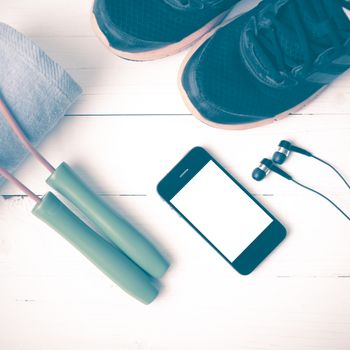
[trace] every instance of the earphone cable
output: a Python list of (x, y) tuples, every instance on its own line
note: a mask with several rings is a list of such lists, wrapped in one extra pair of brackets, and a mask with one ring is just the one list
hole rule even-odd
[(341, 213), (350, 221), (350, 217), (341, 209), (330, 199), (321, 193), (293, 179), (290, 181), (292, 181), (296, 184), (303, 188), (308, 190), (316, 194), (317, 194), (328, 201), (330, 203)]
[(311, 155), (311, 157), (321, 162), (331, 168), (343, 181), (350, 190), (350, 186), (349, 184), (346, 180), (336, 168), (329, 163), (322, 159), (317, 157), (318, 156)]

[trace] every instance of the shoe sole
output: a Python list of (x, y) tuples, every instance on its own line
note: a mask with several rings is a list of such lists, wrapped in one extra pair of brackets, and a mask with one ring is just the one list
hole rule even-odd
[(190, 51), (186, 56), (180, 67), (178, 75), (178, 86), (181, 95), (187, 108), (188, 108), (192, 115), (202, 122), (212, 127), (221, 129), (230, 130), (245, 130), (259, 127), (274, 123), (281, 120), (298, 111), (311, 102), (321, 94), (328, 86), (325, 86), (319, 90), (314, 94), (296, 106), (273, 117), (256, 122), (243, 124), (227, 124), (217, 123), (209, 120), (202, 115), (196, 108), (192, 103), (187, 94), (182, 84), (182, 76), (185, 68), (188, 62), (199, 47), (207, 40), (214, 35), (217, 30), (235, 20), (238, 16), (227, 22), (223, 23), (209, 32), (200, 39)]
[(154, 60), (167, 57), (171, 55), (176, 54), (192, 45), (195, 42), (218, 25), (231, 10), (231, 9), (225, 11), (219, 15), (209, 22), (204, 26), (195, 32), (178, 42), (174, 44), (168, 45), (164, 47), (159, 49), (142, 52), (131, 52), (123, 51), (113, 48), (110, 44), (107, 38), (104, 34), (99, 27), (95, 16), (92, 10), (91, 13), (91, 21), (92, 27), (97, 36), (104, 45), (114, 54), (118, 56), (128, 60), (139, 61), (147, 61)]

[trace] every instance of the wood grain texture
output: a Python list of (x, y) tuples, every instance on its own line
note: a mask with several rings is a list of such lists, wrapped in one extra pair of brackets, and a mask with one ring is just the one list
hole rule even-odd
[[(122, 212), (162, 249), (172, 262), (172, 267), (162, 281), (163, 289), (156, 302), (145, 308), (114, 285), (60, 237), (30, 214), (33, 203), (10, 185), (0, 188), (0, 317), (0, 349), (9, 350), (60, 349), (110, 350), (234, 349), (241, 350), (348, 350), (350, 346), (350, 302), (348, 296), (350, 288), (350, 232), (348, 222), (326, 202), (272, 174), (262, 184), (251, 180), (250, 173), (263, 157), (271, 156), (281, 138), (287, 138), (328, 160), (350, 179), (349, 155), (350, 75), (345, 74), (314, 102), (298, 113), (278, 123), (262, 128), (238, 132), (211, 129), (190, 116), (182, 102), (176, 87), (177, 70), (185, 53), (155, 62), (138, 63), (125, 61), (110, 54), (93, 35), (89, 22), (90, 1), (0, 0), (0, 19), (29, 36), (69, 71), (84, 88), (84, 93), (58, 127), (39, 148), (55, 166), (64, 160), (71, 164), (89, 185), (114, 207)], [(287, 226), (289, 234), (285, 242), (252, 275), (245, 277), (238, 275), (161, 200), (155, 190), (157, 182), (188, 150), (197, 145), (204, 146), (265, 205)], [(350, 211), (349, 192), (330, 170), (320, 164), (301, 156), (293, 155), (284, 167), (299, 180), (322, 190), (346, 210)], [(48, 173), (30, 158), (17, 173), (18, 177), (41, 196), (49, 189), (44, 181)]]

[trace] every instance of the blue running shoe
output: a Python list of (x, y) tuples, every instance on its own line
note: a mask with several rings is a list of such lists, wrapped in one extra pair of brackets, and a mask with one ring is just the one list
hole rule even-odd
[(350, 67), (350, 39), (349, 0), (263, 0), (257, 7), (202, 38), (184, 62), (179, 77), (179, 86), (185, 101), (192, 113), (207, 124), (220, 128), (243, 129), (261, 126), (283, 118), (301, 108), (324, 89), (335, 79)]
[(150, 60), (165, 57), (176, 53), (189, 46), (221, 22), (228, 12), (240, 0), (94, 0), (92, 19), (94, 29), (101, 41), (117, 55), (130, 60)]

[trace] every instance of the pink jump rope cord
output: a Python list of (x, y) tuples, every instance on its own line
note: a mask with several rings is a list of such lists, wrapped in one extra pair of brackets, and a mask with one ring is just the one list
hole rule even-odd
[(38, 203), (41, 201), (40, 198), (31, 191), (5, 169), (0, 167), (0, 176), (2, 176), (6, 179), (14, 184), (19, 188), (32, 199), (36, 202)]
[[(55, 168), (35, 149), (23, 132), (17, 123), (14, 117), (6, 105), (4, 101), (0, 98), (0, 112), (5, 118), (11, 128), (27, 150), (51, 173), (55, 172)], [(32, 199), (37, 202), (37, 203), (41, 201), (40, 198), (31, 191), (23, 184), (5, 169), (0, 167), (0, 176), (2, 176), (10, 182), (11, 182), (19, 188)]]
[(8, 108), (5, 104), (5, 103), (0, 97), (0, 111), (3, 115), (10, 126), (18, 138), (29, 152), (51, 173), (55, 172), (55, 168), (36, 150), (25, 135), (17, 123), (14, 117)]

